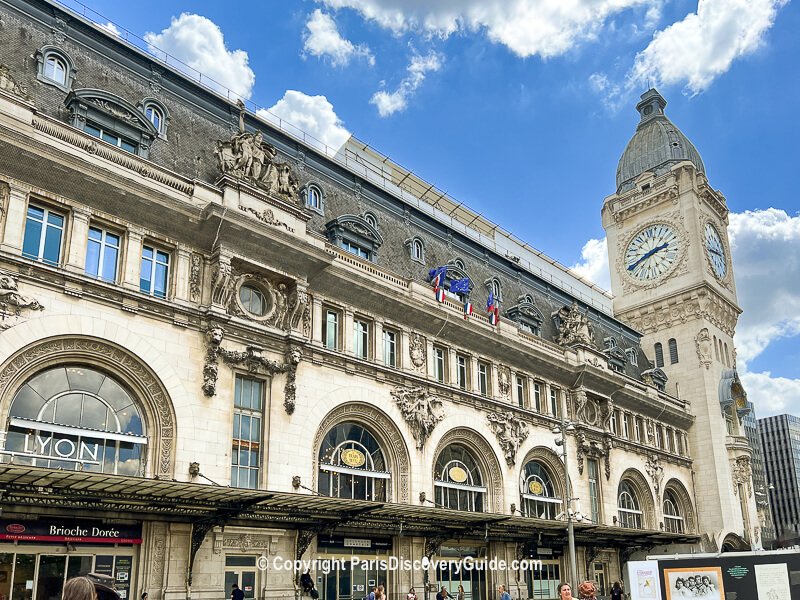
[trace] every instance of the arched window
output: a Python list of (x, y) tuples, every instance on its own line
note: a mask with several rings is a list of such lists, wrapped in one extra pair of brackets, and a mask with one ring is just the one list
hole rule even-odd
[(94, 368), (76, 365), (54, 367), (33, 376), (15, 394), (9, 414), (8, 429), (4, 453), (14, 455), (15, 462), (35, 466), (136, 476), (144, 476), (147, 444), (142, 416), (133, 395), (111, 376)]
[(664, 494), (663, 508), (664, 518), (664, 530), (671, 533), (683, 533), (685, 529), (684, 524), (684, 519), (680, 511), (680, 504), (671, 490), (666, 490)]
[(365, 212), (363, 217), (365, 221), (371, 225), (372, 227), (377, 228), (377, 220), (374, 214), (367, 212), (366, 214)]
[(618, 498), (618, 518), (620, 527), (642, 529), (642, 511), (635, 491), (632, 485), (627, 481), (623, 480), (619, 485)]
[(306, 206), (314, 210), (321, 211), (322, 209), (322, 192), (318, 186), (311, 184), (306, 189)]
[(147, 119), (151, 123), (158, 133), (160, 138), (166, 138), (167, 126), (170, 118), (169, 113), (164, 105), (160, 100), (153, 98), (145, 98), (139, 106)]
[(525, 466), (520, 475), (520, 489), (523, 511), (526, 516), (543, 519), (554, 519), (563, 504), (562, 499), (556, 497), (551, 478), (547, 470), (540, 462), (530, 461)]
[(411, 259), (415, 261), (424, 263), (425, 258), (424, 247), (422, 240), (418, 238), (414, 238), (410, 240), (409, 248)]
[(663, 350), (661, 342), (655, 344), (654, 349), (655, 353), (656, 367), (660, 368), (664, 366)]
[(436, 461), (434, 472), (435, 502), (442, 507), (468, 511), (482, 512), (486, 505), (487, 490), (483, 483), (483, 479), (477, 463), (472, 453), (464, 446), (460, 444), (450, 444), (442, 450)]
[(485, 282), (488, 291), (492, 293), (496, 302), (502, 301), (502, 289), (501, 284), (498, 278), (494, 277)]
[(677, 364), (679, 361), (678, 355), (678, 351), (676, 339), (672, 338), (668, 340), (668, 344), (670, 359), (670, 364)]
[(729, 368), (733, 366), (732, 365), (730, 361), (730, 357), (728, 349), (727, 343), (724, 343), (724, 347), (725, 363)]
[(717, 361), (721, 361), (720, 355), (719, 342), (715, 335), (714, 337), (713, 335), (713, 341), (715, 349), (715, 356)]
[(45, 46), (36, 52), (37, 68), (37, 78), (43, 82), (57, 87), (64, 91), (69, 91), (75, 78), (75, 70), (72, 62), (68, 55), (61, 49), (54, 46)]
[(391, 476), (388, 471), (384, 453), (375, 437), (364, 427), (355, 423), (349, 422), (336, 425), (326, 435), (320, 447), (318, 489), (320, 495), (352, 499), (379, 501), (387, 501), (387, 489)]

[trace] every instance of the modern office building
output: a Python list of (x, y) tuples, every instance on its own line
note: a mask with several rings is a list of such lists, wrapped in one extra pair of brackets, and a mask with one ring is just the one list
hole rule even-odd
[(760, 528), (761, 544), (763, 548), (771, 548), (774, 544), (775, 532), (771, 512), (769, 490), (769, 480), (767, 476), (764, 455), (758, 421), (753, 403), (748, 400), (747, 407), (749, 412), (742, 417), (742, 427), (751, 449), (752, 457), (751, 462), (753, 486)]
[[(508, 566), (460, 572), (450, 568), (387, 569), (378, 561), (358, 570), (341, 563), (310, 573), (325, 600), (359, 600), (374, 583), (386, 584), (393, 594), (433, 586), (464, 587), (468, 600), (486, 600), (502, 582), (515, 598), (550, 599), (571, 570), (607, 589), (628, 559), (657, 553), (746, 549), (760, 546), (749, 446), (742, 427), (747, 402), (734, 365), (733, 334), (738, 314), (723, 195), (710, 186), (698, 151), (664, 114), (665, 100), (653, 89), (641, 96), (637, 129), (621, 158), (614, 191), (601, 206), (612, 268), (612, 297), (356, 140), (331, 150), (208, 88), (87, 19), (46, 0), (0, 0), (0, 600), (57, 598), (66, 577), (91, 570), (112, 575), (127, 599), (147, 591), (151, 600), (219, 599), (237, 582), (249, 599), (299, 596), (299, 573), (281, 567), (293, 559), (504, 559)], [(574, 526), (576, 560), (569, 559), (569, 525)]]
[(758, 425), (762, 446), (775, 532), (775, 547), (786, 547), (800, 544), (800, 418), (787, 414), (758, 419)]

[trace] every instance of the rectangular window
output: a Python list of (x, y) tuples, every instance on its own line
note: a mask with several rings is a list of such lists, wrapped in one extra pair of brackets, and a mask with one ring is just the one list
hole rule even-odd
[(623, 417), (623, 435), (626, 439), (630, 439), (630, 424), (631, 414), (625, 413)]
[(339, 350), (339, 328), (340, 316), (337, 311), (328, 309), (329, 310), (325, 310), (325, 318), (323, 336), (325, 344), (325, 347), (331, 350)]
[(237, 375), (235, 379), (235, 385), (231, 469), (231, 487), (257, 489), (259, 485), (259, 476), (262, 459), (261, 455), (263, 422), (263, 402), (264, 382)]
[(461, 355), (457, 355), (457, 384), (460, 389), (466, 390), (468, 386), (467, 365), (467, 357)]
[(673, 429), (667, 430), (667, 434), (668, 450), (673, 453), (675, 452), (675, 433)]
[(526, 402), (526, 378), (522, 376), (516, 376), (516, 391), (517, 399), (519, 407), (525, 408)]
[(488, 365), (484, 363), (478, 362), (478, 381), (479, 393), (484, 396), (488, 395), (489, 376), (488, 375)]
[(140, 277), (140, 290), (145, 293), (160, 298), (167, 298), (169, 274), (169, 263), (170, 255), (166, 252), (154, 248), (149, 246), (143, 246)]
[(619, 429), (618, 423), (619, 421), (619, 410), (614, 410), (612, 417), (610, 421), (611, 432), (616, 436)]
[(61, 246), (64, 230), (64, 216), (47, 209), (32, 205), (28, 206), (22, 253), (25, 257), (41, 261), (47, 264), (57, 266), (60, 261)]
[(86, 274), (105, 281), (115, 282), (117, 277), (117, 271), (120, 246), (120, 236), (96, 227), (90, 227), (89, 232), (85, 268)]
[(542, 412), (541, 408), (541, 384), (536, 381), (533, 385), (533, 407), (536, 412)]
[(599, 505), (599, 467), (596, 459), (587, 459), (589, 487), (589, 495), (590, 517), (593, 524), (600, 524)]
[(389, 367), (395, 368), (397, 367), (396, 352), (396, 340), (397, 336), (396, 332), (389, 330), (384, 330), (383, 334), (384, 346), (384, 352), (383, 356), (385, 365)]
[(663, 448), (663, 431), (661, 425), (657, 425), (655, 432), (655, 439), (654, 441), (657, 448)]
[(366, 322), (358, 320), (354, 320), (353, 333), (354, 333), (353, 346), (355, 356), (363, 359), (367, 359), (369, 354), (369, 324)]
[(439, 347), (433, 347), (434, 361), (433, 360), (434, 378), (439, 382), (443, 383), (445, 380), (445, 368), (444, 349)]
[(137, 154), (137, 145), (132, 141), (122, 137), (111, 131), (106, 130), (100, 126), (87, 122), (84, 124), (84, 131), (89, 134), (133, 154)]
[(561, 412), (560, 408), (560, 404), (558, 390), (551, 387), (550, 390), (550, 414), (556, 417), (560, 417)]
[(643, 429), (643, 425), (641, 417), (635, 417), (635, 441), (642, 442)]
[(677, 451), (678, 455), (683, 456), (684, 454), (683, 441), (682, 434), (676, 432), (675, 436), (676, 440)]
[(367, 249), (363, 247), (348, 241), (344, 241), (342, 244), (342, 248), (346, 251), (350, 253), (370, 261), (370, 253)]

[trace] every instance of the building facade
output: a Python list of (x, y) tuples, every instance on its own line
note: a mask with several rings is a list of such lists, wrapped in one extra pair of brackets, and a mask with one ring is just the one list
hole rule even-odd
[[(468, 600), (486, 600), (502, 582), (515, 598), (556, 598), (555, 587), (572, 570), (607, 590), (630, 557), (695, 548), (726, 550), (760, 545), (732, 336), (738, 311), (725, 229), (725, 199), (707, 185), (699, 155), (643, 164), (638, 132), (622, 159), (617, 192), (602, 209), (612, 255), (614, 299), (443, 194), (431, 198), (429, 185), (352, 140), (334, 155), (270, 123), (79, 16), (44, 0), (2, 0), (0, 37), (0, 477), (0, 600), (57, 598), (65, 578), (89, 570), (113, 575), (126, 598), (147, 591), (152, 600), (225, 597), (236, 582), (250, 599), (300, 596), (300, 573), (283, 565), (298, 558), (342, 559), (308, 574), (326, 600), (359, 600), (380, 583), (395, 597), (414, 589), (463, 586)], [(681, 241), (669, 268), (638, 284), (636, 269), (661, 251), (636, 242), (653, 224)], [(393, 568), (380, 562), (393, 556), (404, 560), (499, 559), (485, 569)], [(653, 90), (642, 101), (663, 113), (663, 99)], [(573, 524), (577, 555), (570, 565), (567, 525)], [(347, 562), (355, 556), (368, 563), (360, 569)], [(658, 242), (672, 253), (673, 237)]]
[(785, 414), (758, 419), (758, 428), (761, 439), (768, 486), (768, 491), (774, 525), (775, 547), (797, 546), (800, 541), (800, 419), (793, 415)]
[(752, 458), (751, 462), (753, 486), (761, 535), (761, 545), (765, 548), (773, 548), (775, 540), (775, 530), (773, 522), (768, 478), (764, 458), (764, 454), (758, 421), (753, 403), (748, 400), (747, 405), (749, 412), (741, 418), (744, 433), (752, 452)]

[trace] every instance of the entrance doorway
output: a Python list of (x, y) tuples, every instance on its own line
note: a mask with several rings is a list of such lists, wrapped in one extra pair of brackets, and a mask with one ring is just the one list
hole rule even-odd
[(70, 578), (92, 572), (94, 555), (61, 555), (10, 553), (0, 553), (0, 600), (59, 600), (65, 581)]
[(596, 562), (593, 567), (595, 584), (597, 584), (598, 592), (601, 596), (606, 594), (606, 570), (605, 563), (600, 562)]
[[(376, 564), (371, 564), (367, 569), (362, 569), (360, 564), (351, 569), (350, 556), (326, 556), (326, 558), (338, 558), (341, 564), (322, 577), (322, 588), (320, 592), (320, 600), (362, 600), (377, 586), (383, 585), (386, 590), (388, 585), (386, 569), (378, 569)], [(389, 557), (380, 557), (380, 560), (386, 561)], [(377, 556), (375, 562), (378, 562)]]
[(257, 576), (258, 570), (256, 564), (257, 558), (254, 556), (226, 556), (225, 569), (225, 597), (229, 597), (234, 583), (244, 592), (245, 599), (251, 599), (256, 598), (257, 584)]
[[(481, 568), (465, 569), (456, 569), (455, 565), (451, 567), (445, 563), (440, 562), (436, 572), (438, 588), (445, 587), (452, 598), (458, 598), (459, 584), (463, 587), (465, 600), (485, 600), (489, 597), (487, 587), (486, 570)], [(441, 546), (439, 552), (440, 561), (458, 560), (468, 557), (482, 560), (486, 558), (486, 547), (451, 547)]]

